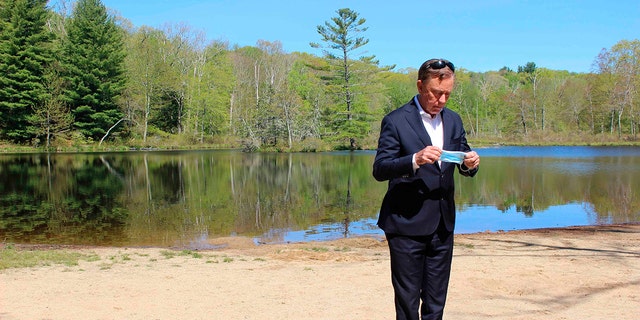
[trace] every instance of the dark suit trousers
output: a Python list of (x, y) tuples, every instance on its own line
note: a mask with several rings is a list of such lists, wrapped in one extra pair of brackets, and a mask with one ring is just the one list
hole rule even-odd
[[(395, 297), (396, 320), (420, 320), (419, 314), (423, 315), (421, 320), (442, 319), (450, 275), (453, 249), (453, 233), (447, 230), (441, 220), (438, 230), (431, 236), (405, 236), (394, 234), (386, 234), (390, 252), (391, 271)], [(422, 305), (420, 308), (420, 300), (422, 300)]]

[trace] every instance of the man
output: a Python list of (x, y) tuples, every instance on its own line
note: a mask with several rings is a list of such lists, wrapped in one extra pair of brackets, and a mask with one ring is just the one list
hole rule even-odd
[[(461, 117), (456, 113), (444, 107), (454, 86), (455, 68), (450, 61), (442, 59), (430, 59), (423, 63), (418, 72), (417, 88), (419, 93), (406, 104), (386, 115), (382, 120), (377, 152), (373, 166), (373, 175), (377, 181), (389, 180), (388, 189), (381, 206), (378, 225), (385, 233), (390, 251), (391, 271), (395, 297), (396, 319), (407, 319), (442, 319), (449, 279), (453, 249), (453, 233), (455, 221), (454, 182), (454, 170), (465, 176), (473, 176), (477, 173), (480, 159), (477, 153), (471, 150), (467, 142)], [(458, 151), (459, 160), (450, 160), (451, 151)]]

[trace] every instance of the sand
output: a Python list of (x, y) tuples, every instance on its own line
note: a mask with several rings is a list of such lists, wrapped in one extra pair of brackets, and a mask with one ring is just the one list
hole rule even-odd
[[(211, 240), (224, 248), (204, 251), (189, 251), (163, 248), (19, 247), (23, 250), (65, 250), (99, 255), (99, 261), (82, 261), (76, 266), (53, 265), (0, 270), (0, 319), (270, 319), (395, 319), (386, 241), (373, 238), (354, 238), (325, 242), (267, 245), (255, 245), (250, 239), (226, 238)], [(618, 319), (640, 319), (640, 224), (618, 225), (456, 235), (453, 268), (445, 319)]]

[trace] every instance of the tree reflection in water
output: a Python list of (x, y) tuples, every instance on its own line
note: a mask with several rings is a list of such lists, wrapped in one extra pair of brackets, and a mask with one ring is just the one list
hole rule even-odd
[[(255, 238), (257, 242), (275, 242), (321, 240), (379, 232), (374, 224), (386, 184), (375, 181), (370, 174), (374, 153), (370, 151), (319, 153), (245, 153), (233, 151), (145, 152), (86, 154), (42, 154), (0, 155), (0, 233), (4, 242), (79, 244), (131, 246), (205, 246), (208, 238), (241, 235)], [(483, 162), (480, 172), (474, 179), (456, 179), (456, 193), (459, 216), (458, 225), (471, 232), (502, 229), (509, 219), (523, 221), (515, 228), (540, 227), (535, 221), (545, 221), (545, 216), (554, 215), (553, 223), (561, 225), (640, 222), (640, 154), (612, 153), (610, 149), (566, 147), (559, 153), (525, 156), (530, 149), (513, 146), (507, 154), (495, 154), (479, 149)], [(588, 150), (589, 156), (576, 155), (575, 150)], [(487, 216), (494, 217), (489, 221), (482, 221)]]

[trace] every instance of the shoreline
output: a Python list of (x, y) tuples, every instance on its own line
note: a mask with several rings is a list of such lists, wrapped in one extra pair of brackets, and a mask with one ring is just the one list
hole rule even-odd
[[(0, 242), (0, 250), (10, 245), (18, 250), (78, 250), (108, 248), (133, 249), (155, 249), (201, 251), (217, 251), (226, 249), (225, 245), (229, 243), (241, 243), (245, 246), (250, 246), (249, 242), (253, 242), (253, 246), (259, 247), (264, 246), (278, 246), (311, 243), (323, 244), (324, 243), (331, 244), (332, 242), (347, 241), (351, 239), (365, 239), (370, 238), (385, 242), (383, 233), (379, 236), (370, 235), (354, 236), (346, 238), (323, 240), (297, 241), (254, 243), (252, 237), (240, 236), (217, 237), (209, 239), (207, 243), (213, 248), (195, 248), (184, 246), (167, 246), (145, 245), (100, 245), (68, 244), (26, 243)], [(468, 233), (455, 233), (455, 238), (479, 235), (525, 233), (545, 233), (559, 230), (567, 232), (592, 232), (605, 231), (612, 228), (619, 228), (640, 226), (640, 222), (631, 222), (627, 223), (606, 224), (594, 225), (581, 225), (558, 227), (548, 227), (528, 229), (505, 230), (489, 231), (483, 231)]]

